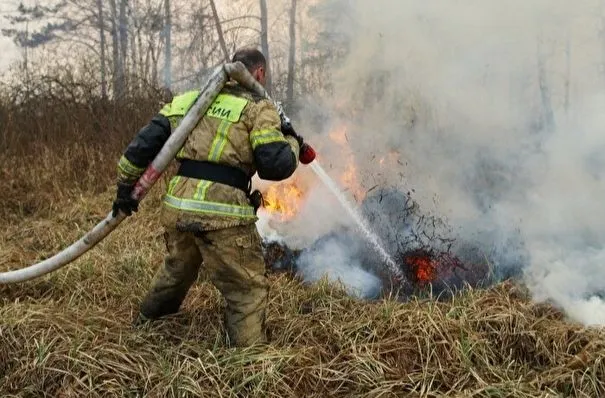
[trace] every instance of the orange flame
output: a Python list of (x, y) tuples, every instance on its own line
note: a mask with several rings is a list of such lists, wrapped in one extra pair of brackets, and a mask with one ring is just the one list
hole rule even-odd
[[(298, 212), (300, 208), (306, 192), (306, 187), (296, 178), (284, 182), (280, 182), (272, 185), (263, 193), (264, 205), (265, 210), (278, 220), (283, 221), (288, 221), (294, 218)], [(355, 200), (360, 201), (364, 198), (366, 193), (359, 181), (357, 168), (353, 153), (348, 143), (347, 132), (346, 125), (343, 124), (332, 131), (328, 134), (331, 140), (340, 147), (339, 162), (339, 166), (344, 166), (343, 172), (336, 178), (346, 192), (348, 190)]]
[(276, 216), (282, 221), (286, 221), (290, 220), (296, 215), (302, 201), (304, 194), (301, 188), (297, 185), (296, 180), (272, 185), (263, 195), (265, 210)]
[(329, 133), (330, 138), (337, 144), (341, 146), (348, 146), (348, 139), (346, 133), (346, 127), (343, 125), (338, 128), (334, 130)]
[(351, 149), (348, 143), (348, 138), (346, 132), (346, 126), (342, 125), (329, 133), (331, 140), (339, 146), (341, 147), (341, 154), (343, 162), (341, 163), (345, 164), (345, 168), (339, 179), (344, 188), (350, 191), (354, 198), (358, 201), (362, 200), (365, 196), (365, 192), (358, 180), (358, 174), (355, 160)]

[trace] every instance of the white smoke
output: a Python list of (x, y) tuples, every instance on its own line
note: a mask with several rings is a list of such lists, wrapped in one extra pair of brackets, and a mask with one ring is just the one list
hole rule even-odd
[[(295, 217), (286, 221), (282, 221), (278, 214), (274, 214), (259, 208), (257, 227), (264, 240), (282, 243), (293, 249), (305, 249), (314, 243), (318, 237), (323, 236), (339, 228), (353, 225), (353, 221), (346, 215), (346, 211), (340, 206), (329, 190), (318, 181), (309, 167), (301, 165), (296, 174), (297, 181), (303, 185), (305, 194), (297, 208)], [(262, 191), (271, 184), (259, 180), (254, 182), (255, 186)]]
[(380, 279), (371, 273), (364, 270), (358, 258), (355, 257), (355, 248), (345, 244), (339, 238), (325, 238), (312, 250), (303, 252), (297, 263), (300, 275), (307, 281), (314, 282), (326, 277), (330, 281), (335, 282), (339, 282), (344, 286), (348, 293), (356, 297), (365, 298), (374, 298), (378, 296), (382, 285)]
[[(356, 153), (357, 166), (370, 184), (378, 169), (373, 157), (397, 150), (401, 164), (390, 164), (389, 182), (399, 184), (403, 190), (415, 189), (415, 198), (426, 212), (447, 218), (463, 237), (497, 249), (512, 258), (521, 258), (507, 242), (516, 230), (528, 253), (524, 260), (525, 279), (536, 300), (551, 302), (564, 309), (571, 318), (586, 324), (605, 324), (605, 209), (601, 202), (605, 195), (605, 133), (604, 98), (600, 93), (605, 83), (601, 67), (605, 62), (600, 1), (569, 2), (560, 0), (509, 1), (487, 0), (465, 0), (454, 2), (430, 2), (419, 0), (329, 1), (342, 7), (352, 21), (339, 29), (349, 40), (349, 55), (334, 67), (334, 97), (321, 99), (322, 114), (346, 115), (353, 128), (346, 134)], [(323, 199), (316, 202), (311, 218), (319, 221), (322, 231), (342, 222), (343, 213), (336, 210), (328, 192), (322, 191)], [(307, 259), (307, 267), (334, 269), (348, 261), (346, 247), (331, 247)], [(322, 235), (302, 222), (297, 230), (308, 238)], [(339, 164), (338, 146), (323, 149), (322, 154)], [(327, 266), (323, 259), (330, 253), (335, 254)], [(313, 122), (312, 111), (301, 119)], [(325, 136), (314, 139), (328, 142)]]
[[(295, 217), (285, 222), (280, 219), (279, 215), (260, 209), (258, 215), (257, 228), (266, 243), (276, 242), (293, 249), (303, 250), (300, 257), (296, 259), (298, 275), (308, 282), (317, 282), (324, 278), (331, 282), (342, 285), (351, 296), (362, 298), (374, 298), (378, 296), (381, 288), (381, 281), (373, 274), (363, 269), (360, 259), (354, 255), (360, 250), (359, 241), (353, 240), (346, 242), (338, 236), (328, 236), (332, 232), (339, 229), (353, 226), (353, 222), (336, 200), (324, 186), (315, 181), (306, 191), (308, 196), (303, 199)], [(300, 170), (299, 174), (306, 174), (307, 170)]]

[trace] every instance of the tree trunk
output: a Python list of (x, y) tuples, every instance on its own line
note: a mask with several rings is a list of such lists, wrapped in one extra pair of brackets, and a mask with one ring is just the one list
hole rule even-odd
[(134, 78), (131, 79), (129, 84), (131, 92), (138, 93), (142, 92), (140, 90), (143, 86), (141, 83), (141, 76), (138, 72), (139, 68), (138, 58), (139, 59), (138, 53), (140, 49), (137, 47), (136, 38), (136, 26), (137, 25), (133, 24), (133, 31), (131, 31), (129, 35), (130, 57), (130, 75)]
[(123, 93), (123, 80), (121, 79), (122, 75), (120, 71), (121, 67), (119, 45), (119, 35), (117, 27), (117, 13), (116, 0), (109, 0), (111, 12), (111, 24), (112, 46), (113, 68), (112, 76), (113, 78), (113, 96), (114, 100), (122, 97)]
[(550, 91), (547, 81), (544, 56), (542, 53), (540, 44), (539, 42), (537, 51), (538, 63), (538, 75), (540, 94), (542, 105), (542, 112), (544, 120), (543, 129), (551, 133), (555, 128), (555, 120)]
[(136, 42), (137, 52), (137, 58), (138, 68), (136, 69), (138, 74), (138, 78), (146, 85), (149, 83), (148, 79), (148, 75), (146, 67), (146, 62), (144, 56), (144, 48), (142, 44), (142, 33), (141, 35), (142, 28), (140, 20), (136, 22), (135, 29), (133, 33), (133, 37), (137, 40), (133, 40), (133, 43)]
[(106, 67), (105, 42), (104, 22), (103, 7), (102, 0), (97, 0), (98, 18), (99, 27), (100, 43), (100, 63), (101, 85), (101, 96), (104, 101), (107, 97)]
[(128, 18), (126, 12), (127, 4), (128, 0), (121, 0), (120, 3), (119, 28), (120, 38), (120, 65), (121, 79), (124, 85), (124, 92), (126, 89), (126, 80), (127, 66), (128, 34)]
[(296, 42), (296, 12), (297, 0), (292, 0), (291, 2), (289, 30), (290, 42), (288, 62), (287, 87), (286, 90), (286, 104), (290, 112), (294, 104), (294, 88), (295, 66)]
[[(300, 92), (304, 95), (309, 92), (307, 75), (306, 70), (306, 55), (304, 51), (304, 46), (302, 45), (298, 47), (299, 52), (298, 53), (299, 66), (297, 75), (300, 86)], [(304, 29), (303, 14), (302, 9), (298, 9), (297, 24), (298, 30), (298, 34), (299, 42), (302, 43), (304, 35)]]
[(212, 11), (216, 26), (218, 36), (220, 45), (225, 59), (225, 62), (229, 62), (230, 58), (229, 55), (224, 38), (222, 29), (221, 25), (214, 0), (210, 0), (210, 4), (212, 9)]
[(165, 57), (164, 80), (164, 84), (167, 89), (171, 89), (171, 62), (172, 64), (171, 55), (171, 21), (170, 0), (164, 0), (165, 12), (165, 23), (164, 27), (165, 47)]
[(151, 57), (152, 64), (151, 65), (151, 81), (153, 82), (157, 82), (158, 80), (158, 57), (156, 54), (155, 49), (152, 45), (149, 48), (149, 53)]
[(206, 56), (206, 35), (204, 34), (204, 30), (206, 22), (206, 18), (203, 12), (204, 11), (200, 11), (198, 17), (198, 25), (200, 29), (199, 46), (201, 57), (202, 66), (202, 70), (205, 70), (208, 66), (208, 60)]
[(260, 21), (261, 25), (261, 49), (267, 61), (266, 76), (266, 89), (269, 94), (271, 94), (272, 84), (272, 76), (270, 65), (270, 58), (268, 36), (268, 16), (267, 5), (266, 0), (260, 0), (260, 11), (261, 17)]
[(564, 109), (567, 117), (569, 116), (570, 98), (570, 92), (571, 70), (571, 47), (570, 43), (571, 39), (569, 30), (568, 29), (566, 40), (566, 47), (565, 51), (566, 59), (565, 94), (564, 101)]

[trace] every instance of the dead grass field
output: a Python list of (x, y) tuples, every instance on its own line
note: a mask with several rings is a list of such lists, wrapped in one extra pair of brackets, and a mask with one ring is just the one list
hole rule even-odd
[[(268, 323), (273, 341), (268, 346), (237, 349), (225, 347), (221, 322), (221, 298), (213, 287), (202, 280), (192, 289), (180, 314), (138, 330), (130, 327), (138, 304), (164, 254), (162, 231), (158, 221), (160, 186), (156, 186), (135, 216), (127, 220), (102, 243), (74, 263), (43, 278), (18, 285), (0, 286), (0, 397), (180, 397), (184, 396), (431, 397), (605, 397), (605, 332), (567, 322), (560, 312), (545, 304), (532, 303), (522, 288), (506, 282), (485, 290), (466, 291), (447, 303), (426, 299), (401, 303), (387, 299), (367, 303), (345, 296), (339, 288), (323, 282), (309, 287), (281, 275), (272, 275)], [(62, 154), (40, 152), (36, 168), (26, 161), (0, 155), (2, 199), (0, 242), (0, 270), (15, 269), (53, 254), (75, 240), (108, 213), (113, 196), (113, 153), (95, 153), (82, 147), (64, 148)], [(87, 159), (86, 167), (77, 167), (77, 159)]]

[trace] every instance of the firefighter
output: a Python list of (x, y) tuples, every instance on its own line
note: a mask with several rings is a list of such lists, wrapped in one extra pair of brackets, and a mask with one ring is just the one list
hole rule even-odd
[[(273, 103), (244, 88), (234, 81), (229, 80), (190, 135), (176, 157), (180, 164), (176, 175), (170, 180), (163, 199), (161, 215), (167, 252), (163, 264), (155, 275), (152, 286), (142, 301), (135, 324), (153, 320), (178, 311), (188, 291), (197, 278), (200, 267), (226, 300), (224, 323), (230, 345), (243, 346), (266, 342), (265, 319), (268, 291), (268, 283), (260, 236), (256, 228), (256, 210), (260, 205), (257, 191), (251, 194), (251, 178), (256, 172), (261, 179), (279, 181), (289, 178), (298, 166), (302, 138), (281, 122), (277, 109)], [(143, 127), (128, 146), (118, 163), (118, 187), (113, 207), (114, 215), (121, 211), (128, 215), (137, 210), (138, 203), (130, 198), (134, 184), (197, 98), (199, 91), (191, 91), (177, 96), (156, 115), (147, 126)], [(266, 61), (264, 55), (256, 49), (243, 48), (234, 53), (232, 62), (241, 61), (258, 82), (265, 85)]]

